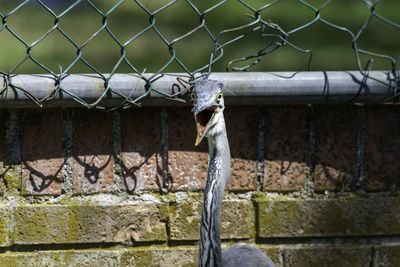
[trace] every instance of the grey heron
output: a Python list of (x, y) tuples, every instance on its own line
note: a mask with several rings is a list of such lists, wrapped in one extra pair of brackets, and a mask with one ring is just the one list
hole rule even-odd
[(239, 267), (243, 266), (250, 267), (256, 266), (271, 267), (275, 265), (267, 256), (258, 249), (254, 247), (246, 245), (235, 245), (221, 252), (220, 227), (220, 216), (221, 206), (225, 188), (231, 176), (231, 163), (230, 150), (226, 130), (223, 112), (224, 108), (224, 99), (222, 91), (222, 84), (214, 80), (206, 79), (196, 83), (191, 93), (191, 97), (194, 104), (193, 110), (197, 129), (197, 137), (194, 145), (198, 146), (204, 137), (208, 138), (209, 154), (209, 165), (208, 174), (204, 196), (200, 231), (199, 252), (198, 265), (201, 267), (221, 267), (234, 266)]

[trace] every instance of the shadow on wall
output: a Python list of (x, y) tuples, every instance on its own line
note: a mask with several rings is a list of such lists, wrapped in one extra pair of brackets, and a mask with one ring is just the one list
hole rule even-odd
[[(163, 186), (163, 177), (168, 177), (168, 190), (173, 191), (198, 191), (204, 189), (208, 164), (207, 142), (203, 142), (198, 148), (194, 146), (196, 132), (192, 113), (186, 108), (167, 108), (168, 130), (162, 125), (161, 108), (145, 108), (122, 111), (115, 113), (81, 110), (21, 110), (22, 148), (21, 154), (22, 170), (22, 191), (27, 194), (57, 195), (68, 189), (77, 194), (118, 191), (160, 191)], [(309, 172), (316, 191), (333, 190), (350, 190), (357, 181), (354, 177), (360, 159), (364, 189), (374, 191), (386, 190), (398, 184), (399, 168), (396, 159), (400, 156), (397, 147), (400, 134), (400, 126), (396, 122), (400, 117), (399, 109), (394, 106), (383, 106), (360, 108), (353, 106), (318, 106), (312, 110), (304, 106), (270, 106), (266, 107), (242, 106), (227, 106), (225, 114), (232, 159), (232, 178), (227, 189), (233, 191), (251, 191), (260, 188), (265, 191), (293, 191), (301, 189)], [(4, 111), (0, 118), (6, 126), (2, 134), (8, 138), (0, 138), (0, 146), (9, 147), (18, 146), (18, 135), (12, 135), (13, 122), (9, 119), (9, 111)], [(364, 152), (361, 158), (357, 153), (361, 148)], [(5, 158), (10, 156), (2, 152), (0, 157)], [(168, 155), (168, 172), (165, 161)], [(164, 147), (168, 143), (168, 152)]]

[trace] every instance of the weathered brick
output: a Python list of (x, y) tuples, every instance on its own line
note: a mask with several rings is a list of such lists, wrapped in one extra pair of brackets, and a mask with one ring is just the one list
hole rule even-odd
[(178, 266), (187, 267), (194, 266), (192, 267), (198, 266), (197, 247), (177, 248), (171, 249), (159, 249), (155, 248), (153, 249), (149, 248), (141, 249), (134, 249), (125, 251), (121, 257), (120, 266), (130, 266), (128, 267), (145, 266), (165, 267)]
[(3, 168), (4, 164), (4, 155), (5, 157), (4, 148), (4, 141), (5, 135), (4, 128), (5, 130), (4, 114), (3, 110), (0, 110), (0, 194), (2, 194), (4, 190), (4, 172)]
[(251, 201), (247, 200), (226, 200), (222, 202), (221, 215), (221, 238), (226, 239), (240, 239), (251, 238), (255, 236), (255, 218), (254, 209)]
[(113, 165), (114, 163), (113, 155), (112, 124), (112, 113), (103, 113), (95, 111), (80, 110), (74, 112), (73, 124), (73, 151), (74, 161), (73, 165), (74, 179), (73, 183), (76, 193), (80, 194), (104, 192), (110, 192), (114, 181)]
[(315, 125), (316, 131), (316, 161), (314, 175), (314, 183), (316, 191), (331, 190), (341, 190), (347, 188), (350, 184), (354, 175), (354, 168), (356, 153), (356, 135), (357, 129), (356, 108), (352, 106), (322, 106), (315, 109), (316, 119)]
[(105, 266), (109, 267), (116, 266), (125, 266), (120, 264), (120, 257), (123, 251), (119, 250), (105, 250), (93, 249), (91, 250), (73, 250), (51, 251), (41, 251), (36, 253), (37, 257), (37, 266), (55, 267), (68, 266), (83, 266), (87, 267), (94, 266)]
[(227, 132), (231, 153), (231, 178), (226, 188), (231, 191), (244, 191), (255, 190), (257, 187), (257, 180), (258, 136), (258, 115), (257, 108), (244, 106), (235, 108), (231, 107), (226, 108), (225, 113)]
[[(120, 266), (159, 266), (163, 267), (178, 266), (182, 266), (186, 267), (193, 266), (198, 266), (198, 246), (191, 247), (190, 245), (186, 247), (179, 247), (166, 249), (160, 248), (150, 248), (130, 249), (124, 252), (121, 258)], [(276, 263), (277, 263), (277, 267), (281, 267), (279, 260), (279, 248), (263, 246), (259, 248), (264, 252), (267, 252), (271, 259)], [(225, 244), (221, 244), (223, 249), (230, 247)]]
[(373, 106), (365, 108), (365, 139), (364, 162), (364, 190), (373, 191), (386, 190), (392, 186), (399, 187), (400, 183), (400, 164), (398, 164), (398, 160), (400, 157), (400, 151), (398, 147), (400, 144), (400, 109), (396, 106)]
[[(195, 191), (204, 189), (207, 176), (208, 164), (208, 152), (207, 139), (203, 140), (199, 148), (194, 146), (196, 135), (195, 123), (192, 112), (187, 108), (169, 109), (169, 118), (169, 170), (173, 183), (172, 191), (184, 191), (188, 190)], [(231, 179), (228, 185), (228, 190), (237, 191), (243, 191), (254, 190), (257, 185), (257, 116), (257, 109), (246, 107), (243, 110), (237, 109), (226, 110), (225, 114), (227, 127), (228, 137), (230, 143), (232, 162), (231, 168), (232, 174)]]
[(400, 233), (400, 198), (392, 197), (371, 198), (366, 199), (350, 198), (345, 198), (325, 200), (274, 200), (270, 201), (262, 200), (257, 201), (258, 205), (258, 215), (259, 237), (310, 237), (329, 236), (394, 235)]
[(172, 108), (168, 110), (169, 124), (168, 128), (169, 134), (169, 139), (168, 143), (169, 147), (168, 155), (169, 159), (169, 172), (172, 182), (172, 191), (196, 191), (204, 189), (207, 176), (208, 162), (208, 151), (207, 140), (203, 140), (199, 147), (195, 147), (196, 134), (195, 121), (192, 113), (189, 108)]
[(11, 208), (8, 206), (0, 206), (0, 247), (6, 247), (10, 245), (11, 245), (10, 234), (10, 228), (12, 224), (11, 215)]
[[(245, 200), (225, 200), (222, 205), (221, 216), (221, 239), (241, 239), (254, 237), (255, 223), (255, 216), (251, 201)], [(192, 202), (178, 202), (173, 204), (170, 216), (170, 240), (198, 240), (199, 236), (201, 215), (202, 205), (202, 201), (197, 200)]]
[(321, 247), (303, 248), (289, 248), (285, 249), (284, 257), (285, 259), (285, 266), (298, 267), (296, 266), (321, 267), (332, 267), (330, 266), (345, 267), (352, 266), (357, 267), (361, 267), (370, 266), (371, 258), (371, 249), (364, 247), (347, 247), (343, 246), (339, 247), (327, 247), (319, 246)]
[(22, 147), (21, 126), (22, 122), (21, 115), (22, 111), (18, 110), (9, 109), (4, 112), (4, 119), (5, 123), (4, 132), (4, 143), (3, 141), (4, 151), (3, 174), (2, 174), (4, 183), (7, 189), (15, 193), (19, 193), (21, 189), (21, 177), (22, 173), (21, 166), (21, 151)]
[(276, 267), (283, 267), (283, 264), (281, 259), (282, 249), (277, 246), (265, 245), (257, 245), (256, 247), (258, 248), (264, 253), (275, 263)]
[(35, 253), (17, 252), (19, 253), (12, 252), (8, 252), (6, 253), (0, 254), (0, 266), (7, 266), (11, 267), (18, 266), (38, 266), (36, 263), (37, 258)]
[[(182, 247), (164, 248), (151, 247), (143, 248), (113, 249), (94, 249), (72, 250), (53, 250), (30, 252), (26, 253), (18, 252), (9, 252), (0, 254), (0, 266), (27, 266), (38, 267), (45, 266), (49, 267), (78, 266), (113, 266), (117, 267), (122, 266), (159, 266), (163, 267), (180, 266), (186, 267), (193, 266), (197, 266), (198, 254), (198, 246), (180, 246)], [(261, 246), (260, 248), (263, 252), (267, 252), (269, 257), (280, 267), (279, 258), (279, 248), (268, 246)], [(223, 248), (229, 247), (223, 243)]]
[(290, 191), (298, 189), (304, 182), (306, 166), (305, 162), (306, 148), (306, 129), (307, 107), (270, 107), (266, 109), (265, 117), (266, 117), (264, 140), (264, 184), (263, 189), (266, 191)]
[(142, 204), (100, 205), (87, 205), (83, 204), (69, 205), (34, 205), (20, 206), (15, 208), (14, 217), (14, 231), (13, 235), (15, 244), (51, 244), (74, 243), (90, 243), (113, 242), (120, 243), (162, 240), (166, 240), (165, 213), (165, 205), (159, 204)]
[(389, 246), (379, 246), (375, 248), (374, 265), (374, 267), (395, 267), (400, 266), (400, 246), (396, 245), (390, 245), (392, 246), (387, 245)]
[(162, 175), (161, 147), (160, 132), (160, 109), (135, 109), (127, 111), (121, 112), (121, 145), (122, 153), (123, 175), (124, 181), (128, 191), (139, 190), (159, 190), (160, 182)]
[(29, 195), (57, 195), (61, 194), (62, 167), (63, 166), (62, 149), (62, 113), (58, 110), (36, 111), (30, 110), (24, 113), (23, 139), (22, 150), (22, 193)]

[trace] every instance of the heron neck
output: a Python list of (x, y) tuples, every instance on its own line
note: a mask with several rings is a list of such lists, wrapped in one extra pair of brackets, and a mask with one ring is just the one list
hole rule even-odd
[(209, 165), (208, 176), (204, 196), (200, 235), (199, 254), (199, 266), (204, 267), (222, 266), (222, 259), (220, 233), (220, 216), (221, 206), (225, 188), (230, 178), (230, 152), (223, 115), (214, 127), (216, 127), (216, 133), (208, 136), (209, 150)]

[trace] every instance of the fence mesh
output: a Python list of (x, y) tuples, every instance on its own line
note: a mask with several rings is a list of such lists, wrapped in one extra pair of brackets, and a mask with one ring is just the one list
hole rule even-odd
[[(172, 96), (158, 91), (166, 97), (178, 100), (190, 88), (191, 84), (215, 71), (279, 70), (287, 66), (293, 70), (317, 70), (353, 68), (359, 70), (364, 77), (363, 83), (372, 78), (368, 72), (377, 68), (391, 70), (393, 78), (380, 82), (391, 88), (394, 98), (398, 95), (400, 82), (399, 73), (400, 21), (398, 15), (400, 5), (397, 1), (337, 0), (320, 1), (290, 0), (261, 1), (255, 0), (192, 1), (188, 0), (161, 1), (135, 1), (131, 0), (109, 1), (80, 0), (72, 1), (38, 0), (12, 1), (0, 0), (0, 16), (2, 20), (0, 27), (0, 71), (3, 82), (0, 86), (0, 100), (9, 90), (20, 91), (40, 106), (61, 93), (71, 95), (77, 102), (89, 108), (103, 108), (100, 101), (108, 94), (117, 94), (123, 102), (118, 107), (126, 108), (135, 105), (140, 105), (140, 100), (155, 91), (151, 83), (170, 72), (186, 73), (176, 77), (180, 92)], [(69, 75), (78, 72), (97, 74), (104, 82), (104, 93), (96, 101), (89, 103), (62, 88), (62, 80)], [(54, 91), (47, 97), (39, 99), (26, 88), (13, 84), (14, 75), (29, 72), (50, 75), (54, 81)], [(145, 81), (146, 93), (136, 98), (113, 91), (109, 82), (115, 73), (129, 72)], [(180, 27), (175, 28), (168, 26), (172, 20)], [(340, 57), (333, 66), (329, 64), (336, 56)], [(343, 47), (351, 50), (351, 55), (344, 51)], [(324, 46), (324, 39), (328, 40), (329, 46)], [(342, 43), (335, 47), (334, 42)], [(313, 45), (308, 46), (310, 39)]]

